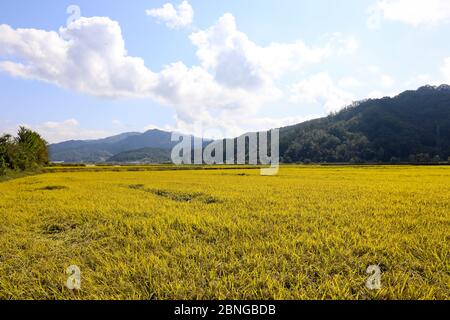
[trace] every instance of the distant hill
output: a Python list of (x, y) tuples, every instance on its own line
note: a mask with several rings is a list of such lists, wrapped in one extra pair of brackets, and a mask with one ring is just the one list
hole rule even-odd
[[(444, 85), (437, 87), (425, 86), (413, 91), (406, 91), (393, 98), (371, 99), (357, 102), (336, 114), (280, 129), (280, 151), (281, 161), (286, 163), (309, 162), (399, 162), (403, 161), (414, 162), (423, 162), (447, 160), (450, 155), (450, 86)], [(171, 142), (171, 133), (158, 130), (151, 130), (144, 133), (130, 132), (100, 140), (70, 141), (52, 145), (49, 148), (52, 161), (78, 162), (166, 162), (175, 143)]]

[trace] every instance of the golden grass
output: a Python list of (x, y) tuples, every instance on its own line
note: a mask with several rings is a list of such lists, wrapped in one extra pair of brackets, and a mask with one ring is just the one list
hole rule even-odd
[[(450, 167), (375, 167), (282, 167), (279, 176), (265, 177), (259, 175), (259, 169), (213, 170), (150, 171), (54, 172), (0, 183), (0, 299), (450, 299)], [(82, 274), (81, 291), (73, 292), (64, 287), (67, 277), (64, 270), (71, 265), (80, 266)], [(368, 290), (365, 286), (367, 266), (378, 264), (382, 271), (382, 290)]]

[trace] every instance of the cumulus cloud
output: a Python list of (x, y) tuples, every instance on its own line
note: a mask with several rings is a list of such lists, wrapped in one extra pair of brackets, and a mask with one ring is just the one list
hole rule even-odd
[(48, 31), (33, 29), (14, 29), (7, 25), (0, 25), (0, 70), (13, 76), (43, 81), (68, 89), (93, 96), (108, 98), (148, 98), (165, 105), (176, 108), (176, 122), (181, 126), (199, 123), (212, 123), (233, 124), (238, 123), (232, 114), (255, 116), (260, 106), (282, 99), (283, 92), (278, 86), (278, 80), (289, 71), (302, 70), (307, 66), (321, 62), (328, 58), (351, 53), (357, 48), (357, 43), (353, 37), (346, 38), (340, 34), (332, 34), (319, 46), (311, 46), (299, 41), (291, 43), (272, 43), (267, 46), (260, 46), (249, 39), (247, 35), (239, 30), (232, 14), (225, 14), (212, 27), (191, 33), (190, 39), (195, 48), (200, 65), (188, 67), (182, 61), (167, 64), (158, 71), (153, 71), (146, 67), (143, 59), (128, 55), (120, 26), (117, 22), (105, 17), (81, 18), (56, 31)]
[(312, 76), (290, 87), (290, 93), (291, 95), (289, 99), (291, 103), (304, 103), (317, 104), (323, 107), (328, 112), (335, 112), (352, 103), (356, 99), (353, 95), (336, 86), (334, 82), (327, 72), (323, 72)]
[(72, 90), (94, 96), (110, 98), (131, 97), (149, 97), (167, 104), (189, 108), (202, 107), (224, 107), (247, 103), (254, 99), (260, 100), (257, 94), (241, 88), (230, 89), (217, 83), (212, 75), (201, 67), (188, 68), (181, 62), (166, 65), (158, 74), (147, 68), (141, 58), (131, 57), (127, 53), (119, 24), (107, 18), (92, 17), (94, 18), (80, 18), (66, 28), (62, 28), (57, 32), (32, 29), (14, 29), (7, 25), (0, 25), (0, 57), (5, 58), (0, 63), (0, 69), (14, 76), (48, 82)]
[(186, 1), (184, 1), (175, 8), (171, 3), (167, 3), (161, 8), (145, 10), (147, 15), (155, 18), (159, 21), (165, 23), (168, 27), (173, 29), (177, 29), (190, 26), (192, 24), (194, 15), (194, 11), (191, 5)]
[(369, 27), (376, 28), (380, 27), (382, 20), (396, 21), (415, 26), (424, 25), (433, 25), (450, 20), (450, 1), (446, 0), (379, 0), (369, 8), (369, 16), (368, 23)]
[(155, 98), (164, 103), (177, 107), (183, 108), (181, 116), (187, 115), (188, 113), (194, 116), (205, 109), (237, 109), (245, 107), (251, 108), (252, 107), (276, 98), (279, 93), (276, 88), (270, 88), (266, 87), (267, 91), (257, 90), (248, 90), (248, 88), (239, 86), (231, 87), (226, 86), (217, 81), (214, 75), (201, 67), (197, 66), (189, 68), (181, 62), (167, 65), (158, 75), (157, 85), (153, 90)]
[(234, 16), (228, 12), (222, 16), (215, 25), (207, 29), (193, 33), (190, 37), (191, 41), (197, 48), (197, 55), (203, 67), (207, 70), (213, 70), (217, 81), (229, 87), (257, 88), (266, 85), (270, 85), (271, 81), (289, 71), (294, 71), (311, 64), (318, 63), (333, 55), (347, 54), (355, 51), (358, 46), (356, 39), (352, 37), (345, 38), (339, 33), (329, 36), (325, 44), (318, 47), (309, 46), (301, 41), (290, 43), (272, 43), (265, 47), (259, 46), (250, 40), (246, 34), (238, 30)]
[(119, 97), (140, 97), (149, 96), (149, 92), (156, 79), (156, 75), (145, 67), (144, 62), (141, 58), (131, 57), (127, 53), (119, 24), (107, 18), (95, 17), (91, 18), (81, 18), (72, 23), (66, 28), (62, 28), (57, 32), (32, 29), (14, 29), (7, 25), (0, 25), (0, 56), (7, 59), (0, 62), (0, 69), (14, 76), (48, 82), (75, 91), (95, 96), (114, 98)]

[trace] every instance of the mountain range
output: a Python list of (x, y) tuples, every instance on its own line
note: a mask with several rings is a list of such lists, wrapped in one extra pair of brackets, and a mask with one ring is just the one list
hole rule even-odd
[[(155, 129), (143, 133), (133, 132), (125, 133), (103, 139), (95, 140), (86, 140), (68, 141), (50, 145), (49, 150), (52, 162), (101, 162), (116, 161), (113, 159), (124, 159), (120, 154), (137, 150), (141, 150), (145, 148), (148, 154), (163, 154), (162, 158), (154, 162), (159, 162), (163, 160), (170, 160), (170, 151), (174, 144), (171, 140), (171, 133)], [(148, 157), (141, 153), (142, 158), (132, 158), (136, 161), (143, 160)]]
[[(404, 161), (423, 162), (447, 160), (450, 155), (450, 85), (425, 86), (413, 91), (406, 91), (392, 98), (370, 99), (356, 102), (340, 111), (323, 118), (313, 120), (280, 129), (280, 153), (281, 161), (287, 163), (310, 162), (396, 162)], [(170, 162), (171, 148), (177, 143), (171, 141), (171, 133), (155, 129), (143, 133), (131, 132), (97, 140), (70, 141), (49, 145), (51, 161), (76, 162), (138, 162), (151, 163)]]

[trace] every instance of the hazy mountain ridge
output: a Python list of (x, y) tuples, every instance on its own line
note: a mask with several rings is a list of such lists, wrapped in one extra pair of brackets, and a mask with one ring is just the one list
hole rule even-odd
[(98, 140), (87, 140), (69, 141), (51, 145), (49, 148), (52, 161), (77, 162), (104, 162), (115, 155), (125, 152), (144, 148), (171, 149), (174, 144), (171, 140), (171, 133), (155, 129), (147, 131), (143, 133), (130, 132)]

